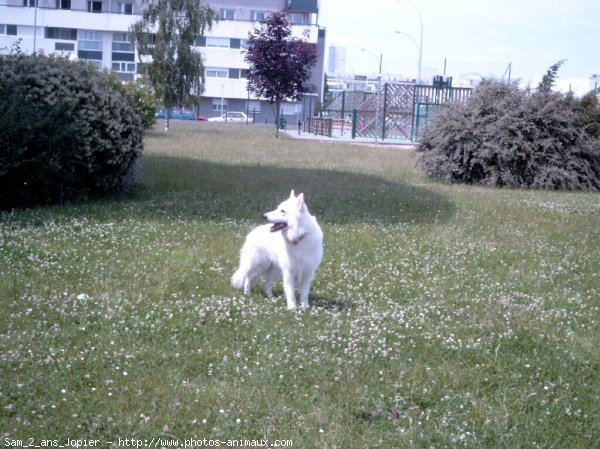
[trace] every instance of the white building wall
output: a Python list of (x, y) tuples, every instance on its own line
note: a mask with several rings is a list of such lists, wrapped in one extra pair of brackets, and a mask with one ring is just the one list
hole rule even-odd
[[(88, 12), (88, 0), (71, 0), (71, 10), (56, 9), (57, 0), (38, 0), (38, 8), (23, 6), (23, 0), (0, 0), (0, 48), (9, 48), (20, 39), (21, 50), (27, 53), (40, 52), (47, 54), (55, 53), (73, 57), (80, 56), (80, 40), (45, 38), (47, 28), (69, 28), (81, 31), (94, 30), (102, 33), (102, 58), (98, 65), (112, 69), (112, 44), (114, 32), (128, 32), (131, 25), (140, 19), (140, 0), (133, 1), (133, 15), (117, 13), (119, 3), (125, 3), (129, 0), (102, 0), (102, 13)], [(216, 9), (225, 8), (235, 8), (237, 20), (221, 20), (204, 36), (211, 37), (246, 40), (249, 34), (259, 24), (250, 20), (253, 11), (276, 11), (287, 6), (289, 0), (257, 0), (242, 2), (231, 0), (216, 0), (207, 2)], [(227, 77), (217, 78), (206, 76), (204, 100), (202, 107), (204, 113), (211, 112), (213, 100), (224, 98), (238, 110), (245, 108), (248, 104), (247, 81), (243, 78), (229, 78), (229, 72)], [(197, 48), (203, 55), (206, 68), (238, 69), (247, 69), (248, 65), (244, 60), (243, 48), (216, 48), (206, 46)], [(306, 39), (305, 30), (309, 31), (308, 41), (315, 44), (319, 43), (319, 27), (313, 23), (317, 14), (306, 14), (306, 25), (292, 25), (293, 36)], [(17, 35), (8, 34), (8, 26), (16, 25)], [(72, 51), (57, 48), (66, 46), (73, 49)], [(322, 67), (316, 67), (316, 72), (322, 73)], [(138, 63), (137, 52), (134, 63)], [(319, 85), (319, 95), (323, 88)], [(270, 108), (262, 107), (263, 112)]]

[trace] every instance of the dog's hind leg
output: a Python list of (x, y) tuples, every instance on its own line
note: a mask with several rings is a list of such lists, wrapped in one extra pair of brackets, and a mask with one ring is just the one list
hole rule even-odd
[(276, 265), (272, 265), (267, 271), (265, 275), (264, 292), (268, 298), (273, 298), (272, 287), (273, 283), (278, 280), (281, 275), (281, 271)]
[(244, 292), (246, 295), (250, 295), (252, 287), (260, 277), (260, 273), (249, 271), (246, 275), (244, 281)]
[(244, 294), (246, 295), (250, 295), (252, 287), (252, 283), (253, 285), (251, 278), (248, 276), (246, 276), (244, 280)]

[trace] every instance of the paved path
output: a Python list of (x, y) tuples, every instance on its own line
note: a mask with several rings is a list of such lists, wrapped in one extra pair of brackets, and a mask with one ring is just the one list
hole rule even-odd
[(347, 135), (330, 137), (312, 134), (313, 133), (301, 132), (299, 135), (297, 130), (291, 130), (282, 130), (282, 132), (295, 139), (306, 140), (311, 140), (323, 142), (343, 143), (356, 144), (371, 146), (382, 146), (391, 147), (391, 146), (409, 150), (415, 149), (417, 145), (416, 143), (408, 140), (399, 140), (389, 139), (383, 141), (379, 140), (376, 145), (374, 138), (360, 138), (352, 139), (349, 133)]

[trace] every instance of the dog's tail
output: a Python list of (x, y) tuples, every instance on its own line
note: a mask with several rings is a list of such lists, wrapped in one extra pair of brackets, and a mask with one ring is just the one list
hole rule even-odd
[(236, 270), (236, 271), (231, 278), (231, 283), (234, 288), (241, 290), (245, 287), (244, 286), (246, 276), (246, 272), (241, 267)]

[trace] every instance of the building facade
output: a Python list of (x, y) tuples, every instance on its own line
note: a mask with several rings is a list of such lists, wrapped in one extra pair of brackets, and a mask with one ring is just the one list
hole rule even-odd
[[(227, 111), (246, 111), (259, 123), (274, 123), (275, 106), (250, 94), (245, 77), (249, 65), (244, 60), (244, 51), (249, 34), (269, 12), (288, 9), (293, 35), (307, 39), (316, 46), (317, 60), (307, 85), (309, 92), (302, 101), (286, 103), (282, 106), (282, 114), (290, 121), (300, 120), (312, 115), (323, 94), (325, 30), (318, 25), (318, 0), (204, 0), (219, 13), (220, 20), (196, 43), (204, 58), (206, 82), (204, 95), (198, 105), (190, 105), (200, 114), (212, 117)], [(143, 3), (139, 0), (36, 0), (11, 0), (0, 0), (0, 52), (6, 52), (17, 42), (25, 53), (61, 54), (68, 57), (91, 61), (101, 68), (111, 69), (124, 81), (133, 79), (137, 75), (139, 59), (128, 33), (130, 26), (141, 18)]]

